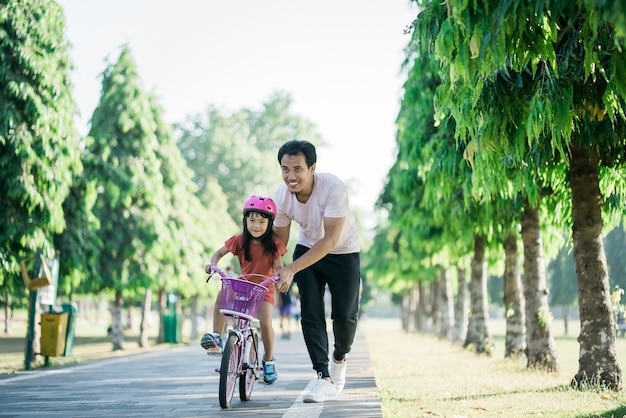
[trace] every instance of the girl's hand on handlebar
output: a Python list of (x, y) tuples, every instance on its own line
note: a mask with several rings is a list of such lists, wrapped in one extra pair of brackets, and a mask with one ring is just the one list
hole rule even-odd
[(210, 263), (205, 266), (205, 271), (208, 275), (208, 276), (206, 279), (207, 284), (211, 278), (217, 271), (217, 267), (213, 264), (210, 264)]

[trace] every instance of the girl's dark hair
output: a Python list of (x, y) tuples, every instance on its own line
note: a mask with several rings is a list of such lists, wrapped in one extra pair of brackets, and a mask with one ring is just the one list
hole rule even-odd
[(275, 233), (273, 229), (273, 218), (269, 213), (255, 210), (248, 210), (243, 215), (243, 243), (244, 256), (246, 261), (251, 261), (251, 258), (249, 246), (253, 238), (247, 228), (247, 223), (246, 221), (247, 217), (253, 213), (257, 213), (264, 218), (268, 219), (268, 227), (266, 233), (259, 238), (263, 247), (264, 254), (269, 255), (274, 255), (277, 251), (277, 247), (274, 241)]
[(301, 153), (304, 155), (307, 167), (311, 167), (312, 165), (316, 163), (316, 150), (315, 146), (311, 143), (305, 140), (290, 140), (281, 146), (278, 152), (278, 161), (280, 165), (282, 158), (285, 155), (295, 156)]

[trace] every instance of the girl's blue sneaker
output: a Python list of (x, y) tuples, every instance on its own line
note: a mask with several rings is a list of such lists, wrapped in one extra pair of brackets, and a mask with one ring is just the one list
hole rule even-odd
[(263, 359), (262, 363), (263, 365), (263, 379), (265, 384), (270, 384), (274, 383), (277, 379), (277, 375), (275, 365), (275, 360), (273, 357), (272, 360), (267, 362)]

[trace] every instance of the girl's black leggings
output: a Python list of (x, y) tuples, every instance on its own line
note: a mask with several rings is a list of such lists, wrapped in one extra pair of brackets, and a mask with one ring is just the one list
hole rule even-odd
[[(342, 360), (350, 351), (356, 333), (361, 279), (360, 270), (360, 253), (338, 255), (329, 254), (311, 266), (297, 273), (294, 280), (298, 286), (301, 304), (301, 325), (305, 341), (314, 370), (324, 377), (329, 377), (329, 346), (325, 310), (324, 296), (327, 284), (331, 295), (331, 315), (334, 340), (334, 355), (337, 360)], [(310, 248), (298, 244), (294, 251), (294, 260), (303, 255)]]

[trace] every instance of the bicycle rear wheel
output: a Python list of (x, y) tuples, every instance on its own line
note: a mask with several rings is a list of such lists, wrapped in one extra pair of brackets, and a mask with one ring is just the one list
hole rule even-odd
[(258, 335), (255, 331), (251, 329), (247, 337), (247, 342), (250, 346), (249, 354), (247, 359), (244, 359), (243, 370), (244, 373), (239, 380), (239, 386), (240, 398), (242, 401), (246, 401), (250, 400), (253, 386), (257, 377), (256, 370), (257, 372), (259, 366), (258, 345)]
[(223, 351), (220, 371), (219, 392), (219, 400), (221, 408), (226, 409), (230, 408), (237, 378), (239, 373), (240, 355), (239, 343), (236, 335), (230, 335), (225, 344)]

